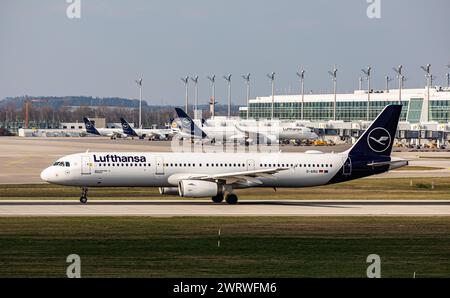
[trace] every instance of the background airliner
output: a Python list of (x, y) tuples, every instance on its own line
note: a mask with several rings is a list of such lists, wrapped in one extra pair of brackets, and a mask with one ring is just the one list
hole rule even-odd
[(167, 139), (168, 136), (172, 136), (176, 132), (174, 130), (170, 129), (156, 129), (136, 128), (132, 128), (129, 124), (124, 118), (120, 118), (122, 126), (123, 132), (125, 134), (132, 137), (137, 137), (142, 139), (147, 137), (147, 138), (151, 139), (153, 138), (157, 138), (162, 140)]
[(84, 117), (83, 120), (85, 124), (86, 132), (89, 134), (111, 137), (109, 138), (114, 139), (118, 137), (126, 137), (127, 135), (122, 132), (122, 129), (114, 128), (96, 128), (93, 122), (88, 119), (88, 118)]
[(407, 165), (407, 161), (390, 157), (402, 105), (389, 105), (380, 114), (371, 125), (350, 149), (341, 153), (321, 153), (317, 151), (302, 153), (178, 153), (104, 152), (86, 152), (62, 157), (51, 166), (42, 171), (41, 178), (45, 181), (56, 184), (82, 187), (80, 201), (86, 204), (88, 187), (116, 186), (137, 186), (160, 187), (161, 194), (176, 194), (182, 197), (211, 197), (214, 203), (222, 202), (224, 198), (228, 204), (237, 204), (238, 198), (233, 190), (252, 187), (268, 187), (272, 188), (291, 187), (308, 187), (343, 182), (381, 173)]
[(178, 118), (178, 123), (181, 129), (180, 137), (191, 138), (221, 142), (231, 142), (250, 143), (255, 142), (257, 138), (265, 143), (273, 144), (277, 143), (281, 140), (314, 140), (318, 138), (318, 136), (313, 129), (303, 126), (294, 126), (290, 125), (286, 126), (256, 126), (252, 125), (248, 126), (242, 125), (237, 121), (231, 126), (211, 126), (203, 125), (203, 121), (199, 127), (181, 108), (175, 108)]

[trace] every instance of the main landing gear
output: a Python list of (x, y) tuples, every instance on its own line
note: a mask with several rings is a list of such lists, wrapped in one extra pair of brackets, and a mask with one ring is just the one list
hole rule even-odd
[[(238, 200), (238, 196), (237, 195), (233, 193), (230, 193), (225, 196), (225, 200), (228, 204), (232, 205), (237, 204)], [(224, 198), (224, 196), (223, 194), (219, 194), (217, 195), (212, 197), (212, 201), (215, 203), (219, 203), (223, 202)]]
[(237, 195), (233, 193), (228, 193), (230, 194), (227, 194), (225, 199), (228, 204), (232, 205), (237, 204), (238, 200), (238, 199)]
[(212, 197), (212, 201), (215, 203), (220, 203), (224, 200), (224, 196), (223, 194), (219, 194), (217, 195)]
[(88, 199), (87, 195), (88, 191), (88, 188), (86, 187), (82, 187), (82, 192), (80, 197), (80, 201), (82, 204), (86, 204)]

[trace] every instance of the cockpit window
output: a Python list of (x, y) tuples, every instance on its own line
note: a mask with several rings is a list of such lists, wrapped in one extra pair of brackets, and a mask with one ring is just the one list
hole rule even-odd
[(65, 166), (68, 167), (70, 167), (70, 163), (69, 162), (65, 162)]
[(69, 167), (70, 167), (70, 163), (68, 162), (54, 162), (53, 166)]

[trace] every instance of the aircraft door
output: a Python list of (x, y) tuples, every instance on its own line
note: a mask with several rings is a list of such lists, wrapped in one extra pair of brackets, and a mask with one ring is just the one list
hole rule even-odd
[(92, 165), (90, 156), (82, 156), (81, 159), (81, 174), (84, 175), (90, 175), (91, 173)]
[(349, 157), (347, 157), (344, 163), (343, 168), (343, 174), (344, 176), (348, 176), (351, 175), (352, 171), (352, 165), (351, 158)]
[(255, 170), (255, 161), (253, 160), (247, 160), (247, 171), (251, 171)]
[(164, 161), (162, 157), (155, 157), (155, 167), (156, 171), (155, 174), (158, 175), (163, 175), (164, 173)]

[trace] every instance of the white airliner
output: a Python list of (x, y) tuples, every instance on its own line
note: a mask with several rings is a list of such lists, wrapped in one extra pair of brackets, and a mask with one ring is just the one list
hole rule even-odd
[(150, 139), (157, 138), (161, 140), (164, 140), (168, 138), (166, 137), (172, 136), (176, 133), (174, 129), (156, 129), (136, 128), (132, 128), (129, 124), (124, 118), (120, 118), (122, 126), (123, 133), (129, 136), (133, 137), (137, 137), (141, 139), (146, 138), (146, 137)]
[(200, 128), (181, 108), (175, 108), (178, 118), (179, 126), (181, 127), (180, 136), (185, 138), (189, 138), (193, 137), (198, 139), (222, 142), (241, 142), (252, 143), (257, 139), (262, 140), (266, 143), (272, 144), (277, 143), (281, 140), (290, 140), (294, 139), (299, 140), (314, 140), (318, 138), (318, 135), (310, 128), (302, 126), (253, 126), (245, 126), (241, 125), (237, 122), (232, 126), (210, 126), (202, 125)]
[(213, 202), (218, 203), (225, 199), (228, 204), (237, 204), (238, 198), (233, 190), (252, 187), (289, 188), (318, 186), (342, 182), (378, 174), (407, 165), (407, 160), (396, 159), (390, 156), (402, 105), (388, 105), (355, 144), (347, 151), (340, 153), (321, 153), (317, 151), (302, 153), (174, 153), (154, 152), (150, 153), (130, 152), (87, 152), (65, 156), (59, 159), (51, 166), (42, 171), (41, 178), (45, 181), (56, 184), (81, 187), (82, 191), (80, 201), (86, 204), (88, 187), (131, 187), (135, 186), (160, 187), (161, 194), (178, 195), (182, 197), (212, 197)]
[(96, 128), (93, 122), (88, 119), (88, 118), (84, 117), (83, 119), (85, 124), (86, 131), (89, 135), (90, 134), (101, 136), (106, 136), (112, 138), (110, 139), (115, 139), (118, 137), (127, 137), (127, 135), (122, 132), (122, 129), (116, 128)]

